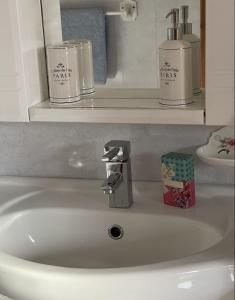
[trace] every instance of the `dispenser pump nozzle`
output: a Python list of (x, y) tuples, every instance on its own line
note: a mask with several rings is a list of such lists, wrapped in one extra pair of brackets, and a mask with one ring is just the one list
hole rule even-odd
[(190, 23), (188, 22), (189, 16), (189, 6), (183, 5), (185, 6), (181, 6), (181, 18), (182, 22), (181, 25), (182, 33), (185, 34), (192, 34), (192, 23)]
[(173, 9), (167, 14), (166, 18), (170, 17), (171, 15), (171, 22), (174, 28), (176, 28), (178, 26), (179, 22), (179, 9), (175, 8)]
[(187, 23), (189, 18), (189, 6), (183, 5), (185, 6), (181, 6), (182, 21), (185, 23)]
[(180, 28), (179, 27), (179, 10), (180, 9), (174, 8), (167, 14), (166, 18), (170, 17), (171, 15), (171, 19), (172, 27), (170, 28), (168, 28), (167, 35), (168, 40), (181, 40), (182, 38), (182, 32)]

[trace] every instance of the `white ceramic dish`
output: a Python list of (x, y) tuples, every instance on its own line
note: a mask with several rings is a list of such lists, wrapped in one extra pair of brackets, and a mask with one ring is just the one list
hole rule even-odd
[(235, 167), (234, 153), (235, 145), (234, 132), (234, 128), (232, 127), (225, 127), (213, 133), (212, 134), (207, 145), (205, 145), (199, 148), (196, 152), (199, 158), (204, 162), (210, 165), (217, 166)]

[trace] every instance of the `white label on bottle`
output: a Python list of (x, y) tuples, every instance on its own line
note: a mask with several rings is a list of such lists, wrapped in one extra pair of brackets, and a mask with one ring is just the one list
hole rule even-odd
[(192, 97), (192, 48), (185, 49), (172, 49), (168, 50), (164, 49), (160, 49), (160, 94), (161, 98), (166, 100), (181, 104), (180, 100), (181, 101)]
[(165, 61), (163, 65), (161, 66), (160, 71), (160, 75), (161, 79), (163, 82), (163, 84), (168, 86), (172, 81), (176, 81), (177, 77), (177, 75), (180, 71), (179, 68), (172, 66), (169, 62)]

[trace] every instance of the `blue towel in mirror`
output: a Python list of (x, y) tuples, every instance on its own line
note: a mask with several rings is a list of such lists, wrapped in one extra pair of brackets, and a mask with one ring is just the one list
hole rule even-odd
[(91, 8), (87, 9), (61, 9), (62, 26), (63, 40), (80, 39), (87, 39), (92, 41), (93, 51), (94, 75), (94, 79), (96, 83), (102, 84), (106, 84), (107, 74), (107, 63), (106, 42), (105, 15), (103, 10), (99, 8)]

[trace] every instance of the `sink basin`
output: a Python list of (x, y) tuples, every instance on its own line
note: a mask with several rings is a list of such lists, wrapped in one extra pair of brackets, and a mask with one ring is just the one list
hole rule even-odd
[[(0, 219), (0, 238), (1, 250), (9, 254), (26, 260), (43, 264), (74, 268), (114, 268), (136, 266), (157, 263), (191, 255), (206, 249), (219, 242), (224, 237), (220, 231), (205, 223), (192, 220), (182, 217), (163, 215), (146, 215), (127, 213), (84, 211), (67, 209), (48, 208), (10, 214), (10, 216)], [(119, 240), (112, 239), (108, 233), (110, 226), (119, 224), (123, 229), (123, 238)]]
[(233, 283), (233, 188), (220, 186), (198, 186), (197, 206), (191, 209), (184, 210), (166, 206), (162, 203), (160, 183), (134, 183), (134, 206), (129, 210), (109, 209), (106, 199), (99, 189), (100, 181), (92, 181), (49, 179), (7, 178), (1, 177), (0, 185), (0, 292), (17, 300), (39, 300), (112, 299), (142, 300), (147, 299), (182, 300), (187, 299), (194, 300), (222, 300), (232, 295)]

